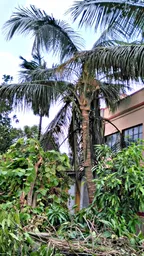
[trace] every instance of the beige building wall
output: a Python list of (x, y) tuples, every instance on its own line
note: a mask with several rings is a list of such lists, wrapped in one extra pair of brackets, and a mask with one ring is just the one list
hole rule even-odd
[[(137, 92), (129, 96), (128, 96), (120, 101), (120, 104), (116, 111), (114, 113), (110, 112), (108, 108), (102, 110), (103, 116), (103, 117), (107, 119), (111, 122), (121, 131), (125, 129), (129, 128), (136, 125), (143, 124), (144, 124), (144, 93), (144, 89), (142, 89)], [(105, 136), (109, 135), (113, 133), (117, 132), (117, 131), (110, 123), (106, 122), (105, 127)], [(143, 140), (144, 138), (144, 125), (143, 126)]]

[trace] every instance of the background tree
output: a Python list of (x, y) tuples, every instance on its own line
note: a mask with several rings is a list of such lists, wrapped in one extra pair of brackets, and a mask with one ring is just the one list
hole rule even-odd
[[(7, 34), (7, 39), (11, 39), (16, 33), (28, 34), (32, 34), (34, 39), (33, 47), (32, 52), (34, 59), (33, 61), (29, 62), (25, 59), (21, 57), (23, 61), (21, 65), (22, 69), (24, 69), (20, 72), (21, 78), (21, 82), (23, 83), (23, 87), (20, 93), (20, 88), (16, 88), (19, 93), (17, 93), (17, 100), (23, 100), (22, 95), (25, 97), (25, 104), (32, 104), (32, 108), (35, 114), (40, 114), (39, 131), (38, 138), (40, 138), (42, 122), (42, 118), (44, 115), (49, 116), (49, 112), (50, 104), (59, 95), (64, 91), (65, 91), (65, 87), (62, 87), (63, 83), (57, 81), (55, 84), (55, 80), (54, 76), (50, 77), (49, 75), (41, 75), (42, 71), (46, 68), (46, 63), (42, 59), (40, 55), (40, 49), (45, 49), (49, 52), (53, 51), (53, 53), (58, 55), (62, 59), (67, 58), (81, 49), (82, 45), (81, 39), (79, 35), (73, 31), (67, 23), (63, 21), (59, 21), (50, 16), (44, 11), (42, 11), (34, 6), (30, 6), (30, 8), (17, 8), (17, 11), (13, 13), (9, 21), (5, 22), (4, 29)], [(14, 85), (13, 87), (13, 92), (16, 92)], [(51, 87), (57, 87), (56, 91)], [(39, 85), (43, 85), (43, 87), (39, 87)], [(26, 85), (25, 87), (24, 82)]]
[[(39, 77), (36, 72), (39, 70), (46, 69), (46, 63), (42, 58), (40, 55), (39, 51), (36, 51), (38, 52), (34, 55), (33, 56), (34, 60), (30, 61), (28, 61), (22, 57), (19, 58), (23, 61), (22, 62), (20, 66), (22, 69), (20, 72), (20, 78), (22, 82), (31, 82), (36, 80), (37, 81), (41, 81), (48, 80), (48, 77), (45, 77), (45, 75), (41, 75), (40, 73)], [(49, 112), (50, 106), (54, 97), (54, 92), (53, 90), (49, 90), (49, 97), (47, 97), (47, 102), (45, 101), (44, 103), (43, 98), (40, 98), (36, 97), (36, 94), (31, 100), (31, 105), (33, 112), (35, 115), (39, 115), (39, 124), (38, 135), (38, 140), (40, 140), (42, 128), (42, 118), (45, 116), (49, 117)]]
[(38, 131), (39, 130), (37, 125), (34, 125), (30, 127), (31, 126), (25, 125), (24, 127), (20, 128), (13, 128), (14, 131), (17, 135), (15, 139), (15, 141), (20, 138), (24, 138), (25, 140), (28, 139), (32, 138), (33, 139), (37, 139)]
[[(13, 122), (18, 122), (16, 115), (10, 116), (12, 113), (13, 108), (12, 107), (12, 101), (8, 94), (4, 96), (6, 97), (2, 98), (1, 96), (0, 105), (0, 154), (4, 153), (14, 141), (17, 137), (18, 136), (18, 132), (16, 128), (13, 128), (12, 123)], [(7, 86), (9, 82), (11, 82), (13, 78), (9, 75), (3, 75), (3, 85)]]

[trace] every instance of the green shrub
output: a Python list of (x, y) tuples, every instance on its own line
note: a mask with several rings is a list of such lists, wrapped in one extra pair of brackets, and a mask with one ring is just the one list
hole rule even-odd
[[(67, 172), (70, 168), (69, 160), (66, 154), (61, 154), (55, 151), (44, 152), (42, 148), (40, 147), (39, 142), (33, 139), (23, 140), (25, 139), (19, 139), (5, 154), (1, 156), (0, 165), (0, 190), (1, 194), (0, 199), (0, 210), (7, 210), (11, 209), (11, 212), (14, 212), (16, 208), (20, 212), (20, 216), (23, 226), (24, 226), (29, 224), (32, 229), (36, 228), (42, 231), (49, 222), (48, 218), (50, 210), (54, 208), (53, 204), (59, 208), (59, 214), (64, 211), (68, 214), (67, 203), (69, 196), (67, 192), (69, 188), (71, 182), (69, 176), (68, 178)], [(60, 223), (66, 219), (62, 217), (59, 222)], [(54, 224), (54, 220), (51, 222)]]
[(136, 226), (140, 223), (137, 213), (144, 210), (144, 159), (143, 154), (144, 148), (143, 143), (139, 144), (131, 144), (130, 146), (115, 154), (105, 145), (99, 146), (96, 147), (96, 152), (98, 164), (92, 169), (96, 172), (96, 177), (94, 181), (96, 186), (96, 190), (94, 199), (92, 207), (95, 211), (98, 220), (102, 220), (110, 222), (111, 227), (119, 236), (125, 234), (126, 236), (128, 232), (136, 233)]

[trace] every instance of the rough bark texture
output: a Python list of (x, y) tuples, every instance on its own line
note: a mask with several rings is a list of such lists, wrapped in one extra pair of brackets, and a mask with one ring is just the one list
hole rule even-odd
[(93, 182), (92, 183), (93, 175), (91, 169), (92, 168), (91, 159), (91, 152), (90, 143), (89, 126), (89, 120), (90, 106), (87, 100), (82, 96), (81, 97), (80, 103), (80, 107), (82, 114), (82, 124), (83, 142), (83, 146), (84, 162), (84, 166), (85, 174), (87, 182), (88, 192), (89, 199), (89, 203), (92, 203), (94, 196), (95, 186)]

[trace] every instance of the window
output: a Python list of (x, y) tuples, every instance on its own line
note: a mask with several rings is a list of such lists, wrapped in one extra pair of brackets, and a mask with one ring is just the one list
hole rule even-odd
[(118, 132), (116, 133), (114, 133), (105, 137), (105, 141), (108, 146), (113, 150), (111, 151), (117, 152), (120, 148), (120, 133)]
[(130, 143), (137, 141), (138, 139), (142, 139), (143, 135), (142, 129), (143, 131), (143, 126), (141, 123), (140, 125), (129, 128), (123, 131), (124, 145), (125, 147), (126, 145), (126, 147), (130, 145)]
[(118, 152), (121, 148), (122, 147), (127, 147), (131, 144), (129, 143), (135, 142), (139, 139), (142, 139), (143, 137), (143, 125), (142, 124), (132, 127), (129, 128), (122, 131), (122, 138), (119, 132), (115, 133), (112, 134), (105, 137), (105, 141), (107, 145), (111, 148), (113, 152)]

